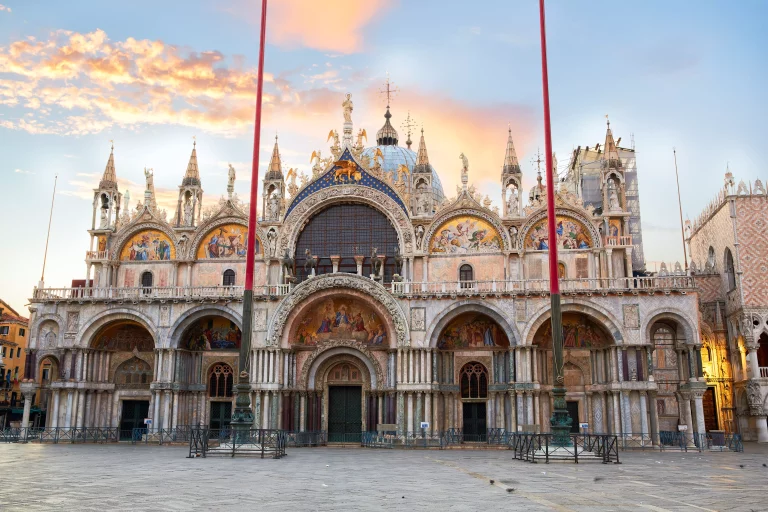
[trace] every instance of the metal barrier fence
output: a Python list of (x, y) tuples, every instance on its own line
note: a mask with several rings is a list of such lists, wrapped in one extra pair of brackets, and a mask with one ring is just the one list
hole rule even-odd
[(271, 429), (253, 429), (238, 431), (229, 428), (225, 429), (210, 429), (206, 427), (192, 427), (189, 432), (189, 453), (188, 458), (213, 456), (214, 455), (233, 456), (240, 455), (279, 458), (286, 456), (287, 436), (285, 430)]
[(546, 464), (555, 460), (572, 460), (576, 463), (586, 460), (598, 460), (605, 464), (612, 463), (619, 464), (618, 441), (616, 435), (570, 434), (568, 443), (560, 443), (554, 442), (553, 434), (527, 433), (508, 433), (508, 449), (513, 450), (515, 459), (528, 461), (535, 463), (543, 460)]
[(328, 440), (328, 436), (326, 431), (314, 431), (302, 432), (291, 431), (286, 432), (287, 440), (286, 442), (288, 447), (308, 447), (327, 446)]
[(401, 433), (395, 432), (363, 432), (361, 443), (362, 447), (377, 448), (433, 449), (443, 449), (447, 444), (446, 435), (440, 432), (432, 433), (423, 431)]

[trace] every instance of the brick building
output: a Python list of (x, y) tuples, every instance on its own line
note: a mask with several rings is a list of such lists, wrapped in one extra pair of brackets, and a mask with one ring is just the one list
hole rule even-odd
[(0, 298), (0, 428), (7, 426), (13, 421), (21, 421), (23, 399), (20, 388), (25, 366), (28, 335), (28, 319), (22, 316), (4, 301)]

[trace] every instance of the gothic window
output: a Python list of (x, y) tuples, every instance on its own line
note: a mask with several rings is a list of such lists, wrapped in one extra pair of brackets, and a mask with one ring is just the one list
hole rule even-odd
[(725, 253), (725, 259), (724, 263), (725, 271), (727, 279), (728, 291), (732, 290), (736, 287), (735, 276), (735, 271), (733, 257), (731, 252), (729, 248), (726, 248)]
[(235, 274), (234, 270), (230, 269), (228, 269), (224, 271), (223, 276), (223, 286), (234, 286), (235, 284)]
[(152, 369), (148, 363), (138, 358), (133, 357), (119, 366), (115, 373), (115, 385), (122, 388), (143, 389), (149, 389), (152, 379)]
[(677, 369), (678, 365), (677, 354), (675, 348), (675, 331), (673, 326), (664, 323), (660, 323), (655, 325), (652, 331), (652, 340), (654, 347), (654, 370), (657, 382), (665, 383), (668, 382), (677, 382), (679, 378)]
[(361, 382), (361, 375), (359, 369), (352, 365), (341, 363), (332, 368), (328, 375), (328, 380), (331, 382), (347, 382), (352, 383)]
[(488, 395), (488, 374), (486, 369), (482, 364), (475, 362), (469, 362), (462, 368), (460, 378), (461, 398), (468, 399), (485, 399)]
[(306, 250), (310, 250), (311, 254), (318, 257), (317, 274), (333, 273), (333, 266), (330, 256), (340, 256), (338, 272), (357, 273), (357, 266), (354, 256), (363, 256), (363, 275), (372, 275), (371, 258), (372, 249), (377, 248), (377, 254), (386, 256), (383, 268), (384, 282), (390, 282), (395, 271), (395, 255), (399, 245), (397, 233), (388, 219), (379, 211), (366, 205), (354, 204), (332, 205), (311, 218), (298, 237), (295, 256), (296, 276), (302, 282), (308, 274), (304, 267)]
[(459, 279), (461, 283), (461, 288), (470, 288), (473, 286), (474, 276), (472, 267), (468, 264), (462, 264), (459, 269)]
[(212, 398), (228, 398), (233, 396), (233, 373), (232, 369), (228, 364), (219, 363), (213, 366), (209, 374), (209, 396)]
[(146, 271), (141, 274), (141, 286), (144, 288), (151, 288), (153, 284), (153, 276), (151, 272), (147, 271)]
[(714, 248), (710, 246), (708, 250), (707, 263), (707, 268), (713, 270), (714, 270), (716, 262), (716, 257)]

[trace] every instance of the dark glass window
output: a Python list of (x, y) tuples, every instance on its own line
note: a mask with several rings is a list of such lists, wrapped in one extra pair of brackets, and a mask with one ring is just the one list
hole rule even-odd
[(153, 277), (151, 272), (147, 271), (141, 274), (141, 286), (147, 288), (152, 287), (153, 283)]
[(459, 273), (459, 279), (461, 282), (461, 288), (468, 288), (472, 286), (472, 281), (474, 281), (473, 270), (469, 264), (465, 264), (460, 266)]
[(233, 375), (232, 368), (226, 364), (219, 363), (213, 366), (209, 374), (209, 396), (214, 398), (233, 397)]
[(483, 399), (488, 397), (488, 374), (486, 369), (481, 363), (472, 362), (466, 364), (462, 369), (460, 378), (461, 390), (461, 397), (468, 399)]
[(223, 285), (226, 286), (234, 286), (235, 284), (235, 274), (234, 270), (230, 269), (228, 269), (224, 271), (223, 276)]
[(357, 266), (354, 256), (364, 256), (363, 267), (363, 275), (368, 276), (372, 273), (370, 257), (373, 248), (377, 248), (377, 254), (386, 256), (383, 268), (385, 282), (390, 282), (395, 271), (395, 255), (398, 245), (398, 239), (396, 231), (384, 214), (369, 206), (356, 204), (331, 206), (314, 216), (306, 225), (299, 236), (296, 247), (295, 262), (297, 278), (301, 281), (307, 278), (304, 266), (306, 249), (310, 249), (313, 255), (318, 257), (317, 274), (332, 273), (333, 267), (330, 256), (340, 255), (339, 272), (357, 273)]

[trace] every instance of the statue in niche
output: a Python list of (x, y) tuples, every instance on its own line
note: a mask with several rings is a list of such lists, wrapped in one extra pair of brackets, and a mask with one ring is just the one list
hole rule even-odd
[(515, 185), (511, 185), (508, 189), (507, 205), (507, 215), (511, 216), (517, 213), (518, 207), (518, 190)]
[(109, 221), (107, 213), (108, 212), (107, 208), (102, 208), (101, 212), (100, 223), (100, 227), (101, 229), (105, 229), (109, 227)]
[(518, 230), (516, 226), (512, 226), (509, 228), (509, 232), (511, 243), (512, 250), (513, 249), (517, 249)]
[(423, 225), (418, 225), (420, 226), (417, 226), (415, 231), (416, 239), (416, 247), (417, 249), (421, 247), (422, 241), (424, 237), (425, 231)]
[(184, 209), (184, 215), (183, 220), (184, 218), (183, 224), (186, 226), (191, 226), (193, 218), (193, 208), (191, 200), (189, 196), (187, 196), (183, 209)]
[(270, 197), (268, 206), (269, 212), (269, 220), (275, 221), (279, 220), (279, 214), (280, 206), (278, 197), (277, 193), (273, 193)]
[(342, 103), (343, 113), (345, 123), (352, 123), (351, 114), (353, 110), (353, 103), (351, 99), (351, 94), (347, 92), (344, 102)]
[(276, 243), (277, 235), (276, 231), (273, 229), (267, 232), (267, 236), (269, 251), (269, 256), (276, 256)]
[(614, 180), (609, 180), (608, 185), (608, 195), (609, 211), (617, 211), (621, 210), (621, 208), (618, 196), (617, 188)]

